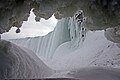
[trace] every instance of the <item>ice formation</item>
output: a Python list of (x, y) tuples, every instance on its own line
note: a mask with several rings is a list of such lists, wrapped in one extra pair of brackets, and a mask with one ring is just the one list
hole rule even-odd
[(53, 54), (55, 50), (58, 46), (64, 42), (68, 41), (69, 39), (70, 41), (69, 35), (68, 24), (67, 26), (68, 22), (68, 19), (63, 19), (59, 21), (58, 20), (57, 26), (54, 31), (49, 33), (48, 35), (39, 37), (31, 38), (27, 38), (21, 39), (11, 40), (11, 41), (21, 45), (30, 49), (34, 51), (38, 56), (42, 56), (46, 58), (48, 58), (52, 57)]
[(28, 79), (39, 78), (43, 78), (48, 77), (54, 73), (54, 71), (48, 67), (47, 68), (46, 64), (43, 63), (41, 59), (40, 61), (40, 57), (39, 59), (38, 56), (34, 55), (36, 54), (32, 52), (32, 51), (22, 47), (19, 47), (16, 45), (7, 41), (1, 40), (0, 41), (0, 65), (1, 63), (0, 68), (0, 78), (1, 80), (6, 79)]
[(28, 48), (32, 50), (39, 56), (41, 56), (47, 58), (53, 58), (51, 57), (55, 54), (54, 53), (58, 46), (65, 42), (70, 41), (71, 41), (71, 47), (75, 47), (74, 46), (78, 47), (80, 42), (81, 44), (84, 40), (86, 34), (86, 30), (82, 24), (84, 21), (85, 20), (83, 15), (83, 11), (82, 10), (78, 10), (80, 11), (77, 11), (73, 17), (68, 18), (64, 18), (58, 21), (58, 22), (53, 32), (52, 32), (45, 36), (38, 37), (32, 38), (27, 38), (21, 39), (9, 40), (15, 43)]
[[(111, 37), (114, 37), (114, 34), (110, 35), (108, 32), (113, 33), (107, 30), (110, 30), (108, 29), (104, 31), (93, 31), (93, 32), (86, 29), (84, 25), (86, 20), (86, 18), (84, 15), (82, 10), (80, 10), (76, 12), (73, 17), (68, 18), (64, 18), (58, 21), (58, 22), (53, 32), (52, 32), (45, 36), (32, 38), (26, 38), (22, 39), (10, 40), (10, 41), (20, 45), (28, 48), (32, 50), (39, 56), (43, 58), (45, 58), (45, 60), (50, 60), (46, 62), (51, 68), (58, 70), (65, 69), (71, 69), (89, 66), (105, 66), (118, 67), (120, 66), (119, 62), (120, 60), (118, 55), (119, 55), (120, 50), (118, 46), (113, 42), (115, 41), (119, 41), (119, 38), (115, 37), (113, 41), (112, 42)], [(119, 34), (118, 28), (117, 31), (117, 35)], [(116, 43), (118, 44), (120, 42)], [(61, 65), (61, 66), (58, 65), (62, 64)], [(109, 40), (110, 38), (110, 42)]]

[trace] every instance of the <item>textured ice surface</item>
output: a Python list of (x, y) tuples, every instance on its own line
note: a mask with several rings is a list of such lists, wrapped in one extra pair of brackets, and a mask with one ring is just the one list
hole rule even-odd
[(25, 48), (16, 46), (16, 45), (6, 41), (0, 40), (0, 65), (1, 63), (0, 68), (0, 79), (22, 79), (26, 78), (24, 79), (37, 78), (42, 78), (50, 76), (53, 72), (53, 70), (47, 67), (32, 51)]

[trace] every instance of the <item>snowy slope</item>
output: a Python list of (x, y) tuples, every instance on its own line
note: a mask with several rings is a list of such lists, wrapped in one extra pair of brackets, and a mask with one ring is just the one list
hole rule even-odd
[[(108, 66), (113, 67), (120, 68), (120, 49), (116, 44), (116, 43), (111, 42), (106, 39), (104, 35), (104, 31), (97, 31), (95, 32), (89, 31), (86, 36), (86, 38), (82, 45), (83, 46), (78, 48), (74, 47), (71, 47), (71, 43), (70, 41), (65, 43), (64, 43), (57, 48), (54, 54), (53, 58), (49, 64), (53, 69), (62, 70), (67, 70), (65, 69), (69, 70), (83, 67), (94, 66), (100, 66), (104, 67)], [(53, 64), (54, 62), (54, 66)], [(59, 66), (60, 65), (62, 66)]]
[(16, 46), (16, 45), (6, 41), (2, 40), (0, 40), (0, 65), (1, 63), (0, 68), (0, 79), (25, 79), (38, 78), (42, 78), (47, 77), (53, 74), (54, 71), (46, 66), (32, 51), (25, 48)]

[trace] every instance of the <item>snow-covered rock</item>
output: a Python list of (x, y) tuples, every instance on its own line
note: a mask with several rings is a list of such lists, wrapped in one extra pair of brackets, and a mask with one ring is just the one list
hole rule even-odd
[(120, 31), (119, 27), (115, 27), (117, 28), (108, 28), (105, 32), (105, 36), (108, 40), (113, 42), (116, 43), (120, 43)]
[(47, 68), (46, 64), (43, 63), (32, 51), (27, 49), (23, 47), (19, 47), (16, 45), (10, 42), (2, 40), (0, 40), (0, 65), (1, 63), (0, 68), (0, 79), (26, 79), (41, 78), (48, 77), (54, 73), (54, 71), (48, 67)]

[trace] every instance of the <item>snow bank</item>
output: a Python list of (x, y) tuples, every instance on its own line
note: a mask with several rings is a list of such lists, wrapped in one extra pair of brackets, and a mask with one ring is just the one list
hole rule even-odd
[(0, 79), (25, 79), (38, 78), (42, 78), (50, 76), (53, 72), (53, 70), (47, 67), (33, 52), (25, 48), (16, 46), (16, 45), (6, 41), (2, 40), (0, 40), (0, 65), (1, 63), (0, 68)]

